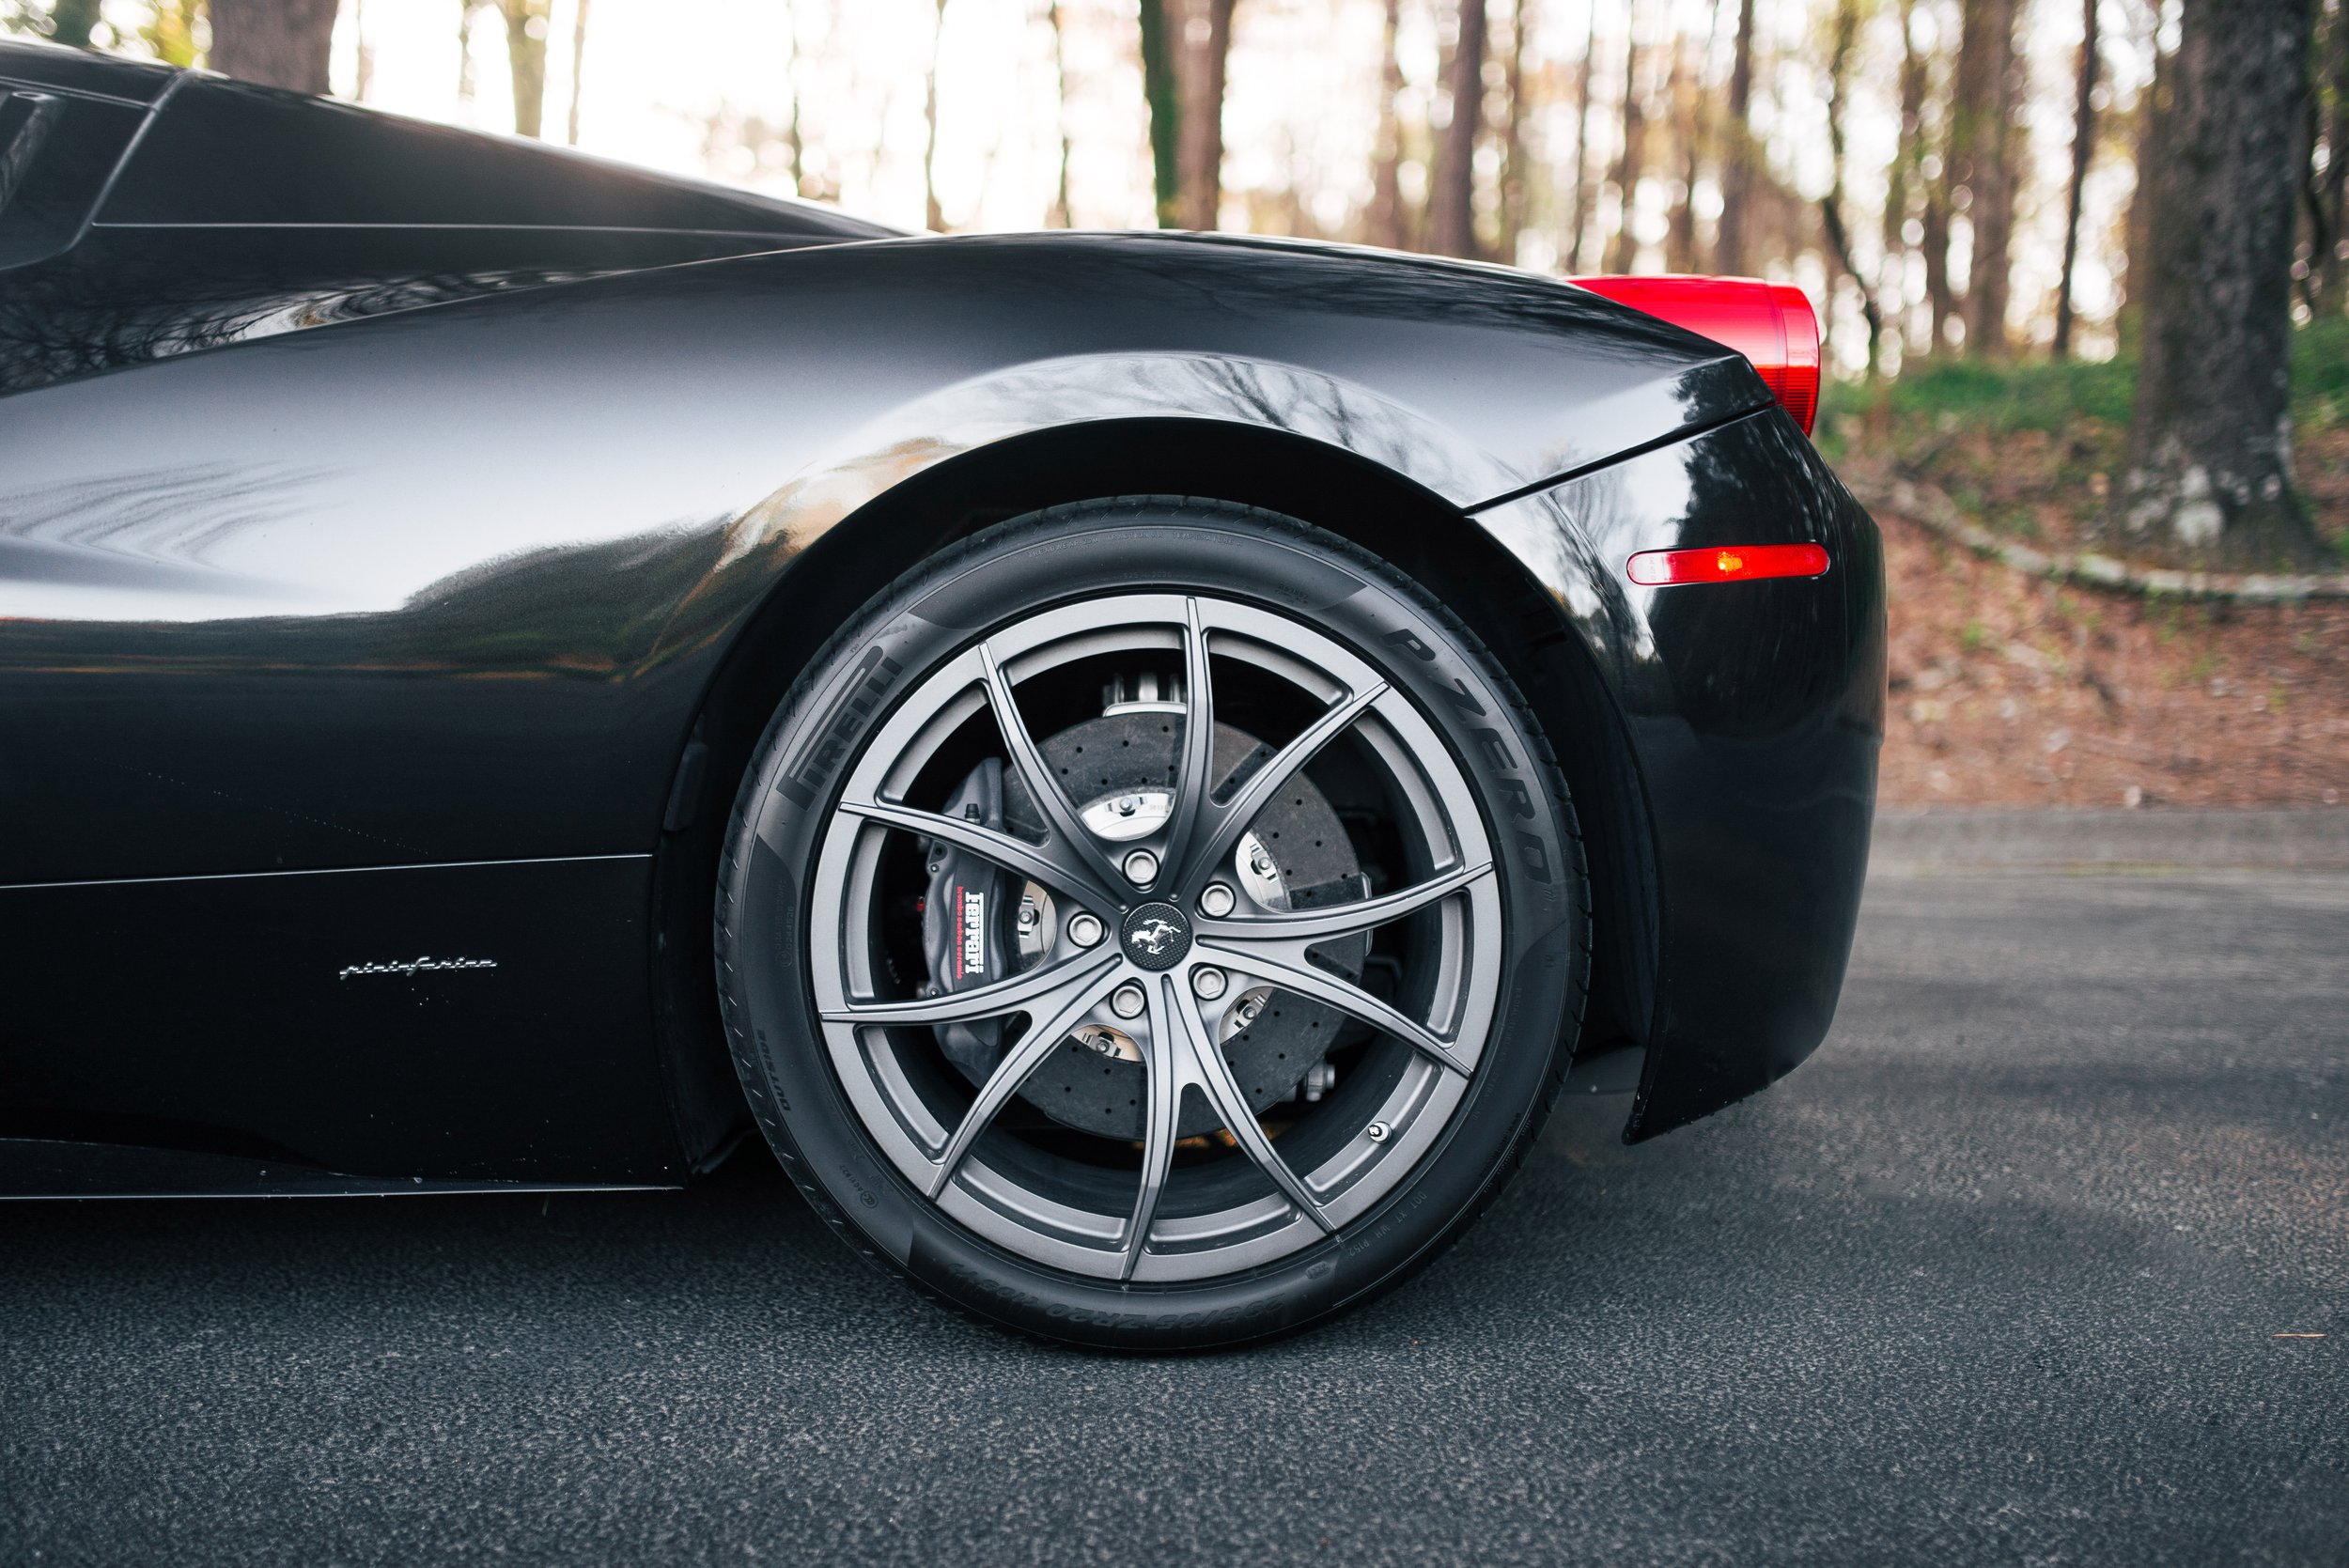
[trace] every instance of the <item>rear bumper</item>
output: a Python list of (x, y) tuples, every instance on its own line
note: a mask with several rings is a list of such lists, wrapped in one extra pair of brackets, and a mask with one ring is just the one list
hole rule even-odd
[[(1830, 1026), (1855, 928), (1866, 866), (1884, 704), (1885, 607), (1880, 541), (1874, 523), (1783, 412), (1770, 410), (1480, 515), (1479, 519), (1548, 586), (1583, 638), (1621, 719), (1647, 821), (1654, 915), (1652, 986), (1641, 988), (1646, 1063), (1625, 1136), (1635, 1141), (1699, 1118), (1773, 1082), (1814, 1050)], [(1820, 578), (1643, 588), (1624, 580), (1622, 563), (1640, 551), (1798, 542), (1825, 545), (1833, 564)]]

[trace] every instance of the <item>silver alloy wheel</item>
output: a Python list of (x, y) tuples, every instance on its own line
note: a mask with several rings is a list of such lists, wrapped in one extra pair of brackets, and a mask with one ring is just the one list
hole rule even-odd
[[(1426, 719), (1363, 659), (1303, 620), (1219, 597), (1132, 593), (1066, 605), (1004, 626), (933, 672), (874, 732), (824, 826), (805, 932), (812, 982), (832, 1066), (866, 1132), (902, 1176), (971, 1232), (1032, 1261), (1097, 1279), (1172, 1282), (1229, 1275), (1306, 1248), (1368, 1211), (1434, 1148), (1471, 1084), (1498, 1005), (1501, 901), (1486, 829), (1467, 778)], [(1145, 838), (1102, 836), (1063, 789), (1014, 696), (1024, 685), (1077, 660), (1106, 655), (1179, 659), (1184, 679), (1172, 809)], [(1060, 911), (1057, 938), (1025, 970), (957, 993), (891, 998), (881, 949), (883, 859), (894, 834), (965, 848), (1046, 891)], [(1259, 811), (1341, 739), (1380, 777), (1409, 878), (1392, 892), (1298, 912), (1232, 896), (1232, 862)], [(1224, 1056), (1224, 1012), (1266, 986), (1324, 1006), (1389, 1043), (1377, 1099), (1311, 1108), (1277, 1140), (1260, 1122)], [(1139, 1047), (1146, 1092), (1140, 1147), (1112, 1199), (1101, 1172), (1034, 1154), (995, 1125), (1038, 1066), (1081, 1025), (1112, 1023)], [(1049, 830), (1040, 843), (908, 801), (916, 780), (955, 737), (990, 721), (1006, 765), (1019, 774)], [(1216, 704), (1209, 654), (1294, 689), (1315, 714), (1250, 771), (1211, 778)], [(929, 1026), (1019, 1017), (1028, 1021), (972, 1094), (946, 1099), (914, 1059), (934, 1052)], [(1308, 955), (1315, 947), (1410, 920), (1409, 978), (1392, 1005)], [(1187, 1092), (1202, 1094), (1222, 1122), (1231, 1154), (1178, 1165), (1175, 1143)], [(1107, 936), (1082, 946), (1066, 934), (1083, 911), (1097, 916)], [(1236, 1159), (1262, 1173), (1248, 1192), (1215, 1174)], [(1349, 1124), (1299, 1133), (1323, 1110)], [(1282, 1141), (1311, 1152), (1309, 1170), (1283, 1157)]]

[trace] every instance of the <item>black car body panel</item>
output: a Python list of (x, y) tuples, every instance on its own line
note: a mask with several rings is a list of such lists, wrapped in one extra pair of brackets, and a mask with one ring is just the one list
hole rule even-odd
[[(14, 971), (0, 1031), (0, 1191), (401, 1189), (495, 1183), (676, 1182), (739, 1117), (662, 996), (681, 960), (656, 910), (688, 822), (717, 692), (811, 637), (898, 570), (908, 501), (989, 473), (1033, 488), (1150, 452), (1146, 472), (1215, 494), (1213, 463), (1171, 471), (1163, 454), (1270, 451), (1302, 475), (1375, 477), (1427, 549), (1490, 563), (1494, 595), (1524, 590), (1545, 622), (1525, 635), (1580, 645), (1621, 799), (1594, 831), (1595, 864), (1628, 883), (1610, 946), (1615, 1024), (1649, 1052), (1631, 1131), (1657, 1132), (1763, 1085), (1815, 1047), (1833, 1010), (1864, 863), (1882, 687), (1882, 582), (1873, 527), (1739, 356), (1573, 287), (1501, 270), (1292, 243), (1160, 236), (904, 237), (825, 213), (254, 87), (0, 45), (0, 82), (142, 122), (89, 133), (130, 151), (96, 180), (47, 136), (23, 189), (61, 156), (87, 203), (55, 251), (6, 259), (17, 211), (0, 213), (0, 941)], [(1827, 543), (1836, 567), (1813, 581), (1639, 590), (1621, 575), (1631, 550), (1787, 539)]]
[(1590, 582), (1552, 543), (1567, 539), (1607, 563), (1644, 551), (1803, 542), (1824, 544), (1837, 566), (1825, 576), (1709, 587), (1620, 587), (1620, 598), (1577, 616), (1626, 724), (1644, 789), (1658, 890), (1654, 983), (1639, 1004), (1648, 1053), (1627, 1135), (1638, 1139), (1675, 1127), (1767, 1085), (1800, 1063), (1828, 1032), (1853, 936), (1871, 831), (1886, 675), (1881, 549), (1875, 526), (1791, 421), (1776, 410), (1642, 455), (1479, 516), (1572, 609)]
[(503, 291), (716, 256), (890, 235), (889, 229), (819, 209), (648, 174), (539, 144), (474, 134), (217, 78), (124, 66), (117, 85), (107, 63), (67, 52), (0, 46), (0, 142), (30, 175), (0, 207), (0, 266), (16, 268), (0, 298), (0, 392), (17, 391), (205, 348)]

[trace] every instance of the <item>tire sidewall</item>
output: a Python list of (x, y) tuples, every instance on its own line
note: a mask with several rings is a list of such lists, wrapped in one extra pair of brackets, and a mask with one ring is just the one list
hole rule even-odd
[[(1457, 624), (1359, 550), (1287, 520), (1207, 503), (1125, 502), (1057, 509), (998, 526), (886, 591), (820, 655), (779, 710), (746, 776), (730, 831), (717, 912), (721, 1003), (754, 1113), (796, 1182), (869, 1253), (957, 1305), (1003, 1324), (1061, 1340), (1110, 1348), (1201, 1348), (1288, 1333), (1356, 1302), (1400, 1277), (1467, 1224), (1509, 1170), (1550, 1100), (1564, 1026), (1579, 1019), (1586, 908), (1579, 855), (1554, 768), (1506, 677), (1487, 667)], [(1470, 782), (1500, 868), (1503, 948), (1494, 1023), (1468, 1093), (1437, 1142), (1389, 1195), (1338, 1234), (1263, 1266), (1221, 1279), (1180, 1284), (1124, 1285), (1050, 1271), (964, 1231), (904, 1179), (866, 1134), (835, 1075), (807, 979), (808, 875), (842, 784), (880, 720), (945, 660), (1002, 626), (1058, 603), (1103, 592), (1194, 591), (1249, 601), (1304, 619), (1368, 660), (1427, 717)]]

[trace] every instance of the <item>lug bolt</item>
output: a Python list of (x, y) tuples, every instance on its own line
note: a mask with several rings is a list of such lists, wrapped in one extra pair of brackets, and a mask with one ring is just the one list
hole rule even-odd
[(1112, 1010), (1120, 1017), (1130, 1019), (1142, 1014), (1146, 1004), (1146, 999), (1140, 986), (1129, 983), (1116, 987), (1110, 999)]
[(1191, 983), (1195, 995), (1205, 1001), (1213, 1001), (1223, 995), (1227, 986), (1227, 977), (1222, 970), (1209, 966), (1203, 966), (1194, 970), (1191, 976)]
[(1201, 894), (1200, 906), (1203, 912), (1212, 918), (1222, 918), (1229, 915), (1236, 906), (1236, 895), (1230, 887), (1220, 882), (1211, 884)]
[(1159, 869), (1159, 859), (1147, 849), (1136, 849), (1125, 857), (1122, 867), (1127, 877), (1137, 886), (1145, 886), (1156, 878)]
[(1105, 933), (1104, 925), (1098, 918), (1089, 913), (1080, 912), (1069, 919), (1067, 932), (1071, 940), (1081, 947), (1092, 947), (1101, 940)]

